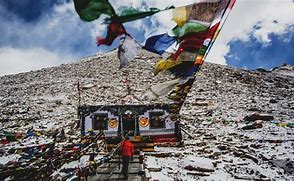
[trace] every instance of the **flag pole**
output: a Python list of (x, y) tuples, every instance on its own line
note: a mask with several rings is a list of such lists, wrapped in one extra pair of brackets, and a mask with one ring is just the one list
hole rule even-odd
[(80, 86), (80, 82), (79, 79), (77, 84), (78, 94), (78, 107), (80, 107), (81, 103), (81, 95)]

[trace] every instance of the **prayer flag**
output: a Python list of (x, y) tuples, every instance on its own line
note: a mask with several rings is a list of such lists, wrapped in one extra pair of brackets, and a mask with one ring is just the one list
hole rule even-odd
[(102, 15), (100, 14), (105, 14), (111, 16), (116, 15), (112, 6), (108, 1), (109, 0), (74, 0), (74, 3), (75, 9), (78, 14), (82, 20), (87, 21), (89, 22), (99, 18)]
[(172, 44), (176, 42), (176, 37), (172, 37), (167, 34), (161, 34), (159, 35), (153, 36), (148, 38), (146, 41), (145, 46), (143, 48), (150, 51), (161, 55), (162, 54), (164, 53), (167, 48), (169, 48)]
[(104, 45), (111, 45), (115, 38), (123, 34), (126, 34), (126, 31), (124, 27), (121, 23), (117, 21), (114, 21), (110, 23), (108, 27), (107, 34), (106, 38), (98, 37), (97, 38), (97, 46), (99, 46), (103, 44)]
[(129, 36), (126, 36), (120, 45), (118, 51), (118, 57), (120, 61), (120, 68), (122, 68), (128, 65), (129, 65), (129, 63), (138, 53), (141, 47), (134, 39)]

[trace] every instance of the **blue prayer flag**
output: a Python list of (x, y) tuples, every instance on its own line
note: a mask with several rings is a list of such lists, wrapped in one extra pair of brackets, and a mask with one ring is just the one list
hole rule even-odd
[(165, 33), (166, 34), (162, 34), (150, 37), (146, 40), (145, 46), (143, 48), (152, 52), (162, 55), (165, 51), (168, 48), (176, 41), (176, 37), (172, 37)]

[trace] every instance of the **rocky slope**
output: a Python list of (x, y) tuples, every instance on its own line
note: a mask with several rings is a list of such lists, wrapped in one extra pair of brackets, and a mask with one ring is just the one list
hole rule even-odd
[[(199, 73), (195, 83), (181, 111), (183, 127), (190, 135), (185, 135), (185, 146), (182, 148), (157, 148), (158, 154), (148, 156), (150, 168), (160, 168), (160, 172), (151, 172), (152, 177), (159, 177), (167, 179), (194, 180), (293, 180), (294, 166), (294, 129), (293, 125), (294, 119), (294, 86), (293, 67), (287, 65), (277, 68), (272, 71), (266, 71), (262, 70), (254, 71), (248, 71), (207, 63), (203, 67)], [(166, 157), (159, 153), (165, 153)]]
[[(293, 163), (294, 155), (293, 150), (294, 132), (289, 123), (294, 122), (294, 71), (292, 66), (285, 65), (268, 72), (261, 69), (254, 71), (247, 71), (209, 63), (205, 63), (202, 68), (197, 74), (196, 80), (181, 110), (182, 126), (191, 136), (184, 136), (185, 146), (181, 148), (158, 148), (158, 153), (162, 151), (166, 153), (171, 152), (172, 156), (167, 159), (151, 154), (148, 158), (149, 167), (152, 177), (181, 180), (198, 179), (254, 179), (272, 179), (293, 180)], [(82, 89), (81, 100), (82, 104), (96, 105), (101, 104), (120, 104), (123, 96), (128, 93), (124, 81), (127, 74), (129, 79), (133, 94), (139, 98), (153, 84), (170, 79), (170, 75), (164, 74), (153, 76), (152, 70), (154, 63), (157, 59), (157, 55), (146, 52), (141, 52), (140, 56), (136, 57), (129, 67), (119, 70), (119, 62), (116, 57), (116, 51), (103, 54), (98, 54), (73, 63), (20, 74), (4, 76), (0, 77), (0, 130), (24, 131), (32, 127), (35, 129), (50, 130), (64, 127), (66, 132), (70, 131), (76, 122), (76, 110), (78, 103), (77, 81), (79, 81)], [(168, 101), (165, 97), (160, 97), (157, 101), (143, 99), (135, 103), (164, 102)], [(202, 162), (208, 163), (207, 169), (199, 169)], [(154, 166), (159, 167), (160, 172), (151, 171)]]

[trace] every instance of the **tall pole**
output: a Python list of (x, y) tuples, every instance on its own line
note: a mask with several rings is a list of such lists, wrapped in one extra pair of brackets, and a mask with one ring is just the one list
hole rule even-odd
[(80, 107), (81, 103), (81, 97), (80, 84), (79, 79), (77, 84), (78, 94), (78, 107)]

